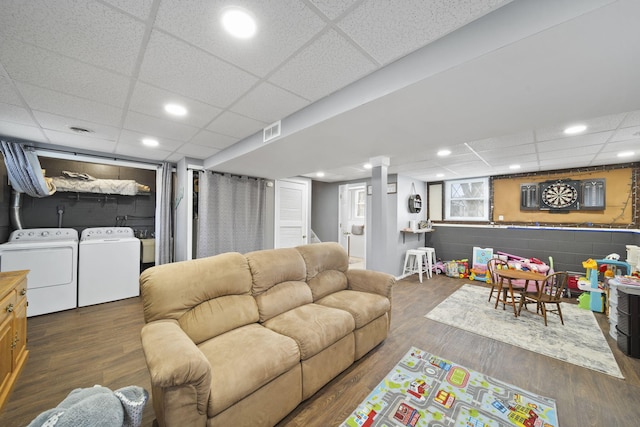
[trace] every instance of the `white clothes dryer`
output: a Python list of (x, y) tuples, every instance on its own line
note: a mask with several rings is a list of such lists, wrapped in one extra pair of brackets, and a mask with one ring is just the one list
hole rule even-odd
[(0, 245), (0, 271), (30, 270), (27, 276), (27, 299), (28, 303), (27, 312), (28, 317), (70, 309), (77, 307), (77, 273), (78, 251), (78, 234), (75, 229), (55, 228), (41, 228), (16, 230), (11, 233), (8, 242)]
[(140, 252), (140, 240), (134, 237), (133, 229), (126, 227), (99, 227), (97, 228), (88, 228), (82, 231), (79, 247), (78, 302), (79, 307), (114, 301), (139, 296)]

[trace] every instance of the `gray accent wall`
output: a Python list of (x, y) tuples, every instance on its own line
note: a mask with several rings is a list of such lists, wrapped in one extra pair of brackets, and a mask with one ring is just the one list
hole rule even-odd
[(552, 255), (555, 271), (583, 271), (582, 262), (590, 258), (601, 259), (612, 253), (618, 253), (623, 261), (626, 257), (626, 245), (640, 245), (640, 230), (602, 229), (587, 230), (581, 229), (566, 229), (511, 227), (507, 228), (475, 227), (448, 225), (435, 225), (435, 231), (428, 236), (429, 246), (434, 247), (438, 258), (445, 260), (461, 259), (466, 258), (471, 259), (473, 247), (493, 248), (494, 252), (500, 251), (528, 258), (534, 257), (546, 262)]

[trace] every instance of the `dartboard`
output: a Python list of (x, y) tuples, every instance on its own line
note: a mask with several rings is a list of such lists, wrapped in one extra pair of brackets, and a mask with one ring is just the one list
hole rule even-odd
[(545, 205), (553, 209), (560, 209), (572, 207), (578, 201), (578, 187), (572, 182), (558, 182), (554, 183), (548, 184), (541, 190), (541, 199), (544, 204)]

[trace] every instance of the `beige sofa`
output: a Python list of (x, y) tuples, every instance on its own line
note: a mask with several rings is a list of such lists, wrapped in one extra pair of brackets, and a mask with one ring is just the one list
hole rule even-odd
[(348, 255), (338, 243), (319, 243), (295, 248), (258, 251), (246, 254), (228, 253), (207, 258), (157, 266), (144, 271), (140, 279), (146, 324), (141, 333), (143, 348), (151, 378), (153, 406), (159, 426), (273, 426), (298, 405), (386, 338), (390, 322), (393, 277), (384, 273), (362, 270), (348, 270)]

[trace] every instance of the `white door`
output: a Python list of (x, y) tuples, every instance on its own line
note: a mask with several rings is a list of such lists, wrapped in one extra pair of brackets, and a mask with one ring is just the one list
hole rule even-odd
[(293, 247), (305, 244), (309, 242), (308, 208), (309, 198), (308, 194), (309, 190), (309, 183), (304, 181), (276, 181), (275, 196), (275, 248), (282, 248)]

